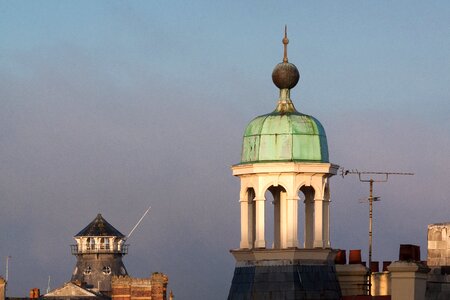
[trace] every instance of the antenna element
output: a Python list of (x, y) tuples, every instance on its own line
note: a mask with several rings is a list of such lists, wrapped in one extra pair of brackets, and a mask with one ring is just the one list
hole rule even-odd
[(125, 238), (124, 241), (125, 241), (131, 236), (134, 231), (139, 225), (144, 218), (150, 210), (151, 208), (151, 206), (149, 206), (148, 209), (147, 209), (139, 220), (130, 232)]
[[(369, 203), (369, 255), (368, 262), (369, 260), (368, 289), (368, 295), (371, 296), (371, 290), (372, 284), (371, 273), (372, 251), (373, 223), (373, 201), (379, 201), (379, 197), (373, 197), (373, 183), (377, 182), (378, 183), (387, 182), (390, 175), (414, 175), (414, 173), (390, 172), (361, 172), (357, 170), (344, 170), (342, 167), (341, 172), (342, 177), (351, 174), (357, 174), (360, 182), (369, 183), (369, 195), (368, 199)], [(381, 178), (375, 179), (377, 175), (381, 176)]]

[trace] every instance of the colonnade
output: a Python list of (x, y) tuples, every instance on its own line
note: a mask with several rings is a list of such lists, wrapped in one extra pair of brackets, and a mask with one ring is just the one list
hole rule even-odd
[[(279, 249), (288, 248), (299, 248), (298, 233), (298, 217), (299, 197), (287, 198), (287, 194), (283, 187), (271, 187), (268, 189), (273, 194), (274, 216), (274, 222), (273, 226), (274, 234), (274, 241), (273, 248)], [(304, 241), (303, 246), (306, 248), (330, 248), (329, 221), (329, 206), (330, 200), (328, 196), (321, 198), (314, 198), (314, 190), (306, 189), (304, 204)], [(270, 205), (265, 197), (260, 198), (256, 198), (253, 188), (249, 188), (245, 194), (245, 197), (240, 199), (241, 213), (241, 237), (240, 248), (268, 248), (265, 236), (265, 213), (266, 205)]]
[(102, 250), (111, 251), (120, 251), (124, 240), (117, 237), (110, 236), (108, 237), (98, 236), (94, 236), (88, 237), (82, 236), (84, 237), (76, 237), (77, 245), (79, 251), (84, 252), (89, 252)]
[[(330, 205), (329, 178), (337, 173), (338, 166), (328, 163), (275, 163), (244, 165), (237, 165), (232, 167), (233, 175), (240, 177), (241, 181), (240, 199), (241, 223), (240, 249), (267, 248), (272, 248), (272, 245), (268, 245), (265, 230), (265, 212), (267, 205), (271, 205), (265, 197), (268, 190), (273, 196), (273, 210), (274, 214), (273, 221), (274, 239), (273, 248), (279, 249), (300, 248), (299, 234), (299, 219), (303, 221), (304, 239), (301, 246), (305, 248), (330, 248)], [(304, 194), (304, 202), (300, 203), (299, 192)], [(299, 208), (303, 207), (303, 214)]]

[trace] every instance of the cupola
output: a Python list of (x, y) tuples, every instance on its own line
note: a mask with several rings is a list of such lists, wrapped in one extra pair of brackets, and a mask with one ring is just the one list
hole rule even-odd
[(288, 62), (287, 51), (288, 40), (286, 31), (283, 39), (284, 49), (284, 55), (283, 62), (276, 65), (272, 73), (272, 78), (273, 82), (280, 90), (280, 96), (274, 111), (257, 117), (250, 122), (246, 128), (244, 133), (241, 160), (241, 164), (265, 162), (329, 162), (327, 141), (325, 131), (323, 127), (318, 120), (311, 116), (298, 112), (295, 107), (290, 97), (290, 90), (295, 87), (301, 77), (297, 68), (294, 64)]

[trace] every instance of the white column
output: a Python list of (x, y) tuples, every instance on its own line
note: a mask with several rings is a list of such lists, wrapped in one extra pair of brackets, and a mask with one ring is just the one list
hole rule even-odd
[(86, 239), (84, 238), (79, 238), (77, 239), (78, 251), (85, 251), (87, 247), (86, 246)]
[(313, 243), (314, 248), (323, 248), (324, 246), (323, 231), (324, 231), (323, 222), (323, 203), (324, 203), (323, 199), (314, 199), (314, 245)]
[(264, 228), (265, 224), (265, 220), (264, 216), (265, 212), (264, 208), (265, 202), (265, 198), (255, 198), (254, 201), (254, 205), (256, 205), (255, 228), (255, 242), (254, 247), (257, 248), (264, 248), (266, 247), (265, 238)]
[(330, 240), (329, 211), (330, 200), (328, 199), (324, 199), (323, 202), (323, 231), (324, 247), (327, 248), (331, 248)]
[(120, 251), (121, 249), (121, 243), (120, 239), (115, 238), (114, 242), (114, 246), (115, 250)]
[(280, 195), (280, 239), (281, 237), (280, 244), (280, 248), (286, 248), (287, 246), (287, 229), (288, 225), (287, 224), (288, 220), (287, 213), (288, 209), (287, 207), (286, 192), (281, 190)]
[(110, 251), (114, 251), (115, 250), (114, 247), (114, 240), (111, 236), (109, 239), (109, 247)]
[(100, 239), (99, 237), (95, 237), (95, 250), (99, 250), (100, 248)]
[(287, 248), (298, 247), (298, 199), (294, 198), (295, 199), (288, 199), (284, 202), (287, 202), (287, 209), (286, 213), (287, 217), (287, 241), (286, 246)]
[(280, 248), (286, 248), (287, 246), (287, 228), (288, 218), (287, 213), (288, 211), (286, 195), (286, 192), (281, 191), (279, 196), (280, 206)]
[(313, 248), (314, 230), (314, 204), (313, 199), (311, 199), (306, 194), (305, 201), (304, 200), (305, 208), (305, 218), (304, 239), (304, 247), (307, 248)]
[(249, 204), (247, 200), (248, 199), (240, 199), (239, 202), (240, 202), (241, 218), (241, 237), (240, 246), (241, 250), (243, 248), (247, 249), (252, 248), (250, 244), (249, 243), (249, 234), (248, 236), (249, 230), (249, 217), (248, 219), (249, 213)]
[(293, 229), (293, 244), (292, 242), (293, 247), (294, 247), (298, 248), (299, 246), (298, 232), (299, 228), (298, 218), (299, 218), (298, 214), (299, 208), (298, 209), (299, 203), (299, 198), (294, 198), (293, 201), (294, 201), (293, 208), (294, 206), (293, 219), (294, 224)]

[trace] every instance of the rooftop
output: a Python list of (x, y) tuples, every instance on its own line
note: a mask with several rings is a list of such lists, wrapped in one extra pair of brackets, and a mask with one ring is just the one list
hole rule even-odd
[(98, 214), (95, 219), (77, 234), (76, 233), (75, 237), (90, 236), (108, 236), (125, 237), (125, 236), (104, 219), (101, 214)]

